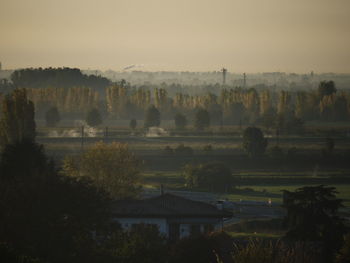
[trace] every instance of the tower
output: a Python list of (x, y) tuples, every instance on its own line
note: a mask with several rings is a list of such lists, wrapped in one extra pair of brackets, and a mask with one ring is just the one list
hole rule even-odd
[(226, 68), (222, 68), (223, 78), (223, 85), (227, 84), (226, 83), (226, 77), (227, 69)]

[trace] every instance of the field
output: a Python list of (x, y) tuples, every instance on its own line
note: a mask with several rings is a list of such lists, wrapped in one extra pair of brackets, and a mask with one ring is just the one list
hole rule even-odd
[[(168, 134), (161, 136), (145, 136), (141, 128), (132, 134), (124, 122), (122, 126), (109, 126), (107, 131), (103, 128), (92, 130), (85, 130), (84, 139), (81, 138), (81, 129), (69, 123), (60, 128), (50, 129), (39, 125), (38, 134), (38, 141), (44, 144), (48, 154), (54, 157), (59, 164), (65, 155), (77, 154), (99, 140), (108, 143), (114, 141), (128, 143), (130, 150), (143, 161), (142, 183), (145, 189), (158, 189), (161, 183), (169, 190), (188, 190), (181, 174), (183, 166), (189, 163), (197, 164), (212, 161), (220, 161), (226, 163), (231, 169), (237, 183), (235, 188), (231, 193), (217, 194), (221, 198), (226, 198), (233, 201), (244, 200), (255, 200), (266, 201), (270, 199), (274, 202), (281, 203), (282, 199), (282, 189), (291, 191), (306, 185), (328, 185), (336, 187), (339, 192), (339, 197), (343, 199), (346, 206), (350, 208), (350, 166), (347, 158), (350, 147), (350, 141), (347, 135), (350, 125), (346, 123), (339, 123), (333, 126), (310, 123), (306, 128), (307, 133), (303, 136), (281, 136), (277, 138), (271, 132), (268, 136), (269, 146), (265, 157), (252, 160), (247, 157), (242, 148), (241, 128), (235, 127), (214, 128), (210, 131), (195, 135), (192, 130), (180, 133), (170, 128), (172, 123), (168, 122)], [(322, 150), (325, 146), (325, 138), (332, 131), (335, 144), (334, 157), (330, 160), (322, 158)], [(192, 155), (166, 154), (164, 148), (168, 146), (174, 149), (181, 144), (191, 147), (193, 151)], [(270, 149), (278, 144), (282, 149), (283, 153), (278, 156), (271, 156)], [(296, 148), (295, 153), (292, 157), (287, 154), (290, 148)], [(203, 150), (206, 145), (211, 145), (212, 150), (208, 151)], [(67, 136), (67, 131), (71, 133), (74, 137)]]

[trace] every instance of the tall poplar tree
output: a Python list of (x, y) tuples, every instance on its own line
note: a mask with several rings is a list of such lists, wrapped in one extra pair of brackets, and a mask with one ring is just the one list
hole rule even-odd
[(28, 100), (26, 90), (24, 89), (15, 89), (13, 92), (5, 96), (2, 105), (2, 110), (0, 122), (0, 146), (2, 147), (7, 144), (19, 142), (24, 139), (32, 141), (36, 140), (35, 139), (36, 132), (35, 130), (36, 126), (34, 118), (34, 105), (32, 101)]

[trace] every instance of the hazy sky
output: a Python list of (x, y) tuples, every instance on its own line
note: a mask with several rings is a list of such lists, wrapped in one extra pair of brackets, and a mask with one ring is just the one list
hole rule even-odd
[(5, 68), (49, 66), (57, 67), (61, 66), (120, 70), (129, 65), (134, 64), (144, 65), (140, 70), (210, 71), (218, 70), (224, 66), (231, 72), (254, 72), (271, 71), (304, 72), (339, 72), (350, 73), (350, 0), (0, 0), (0, 60)]

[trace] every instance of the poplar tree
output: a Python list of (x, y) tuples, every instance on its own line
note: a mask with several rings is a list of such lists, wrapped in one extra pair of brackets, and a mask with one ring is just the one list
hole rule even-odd
[(5, 96), (2, 105), (2, 110), (0, 122), (0, 146), (3, 147), (8, 144), (19, 142), (25, 139), (31, 141), (35, 140), (36, 131), (35, 130), (36, 126), (34, 118), (34, 105), (32, 101), (28, 100), (26, 90), (24, 89), (15, 89), (13, 92)]

